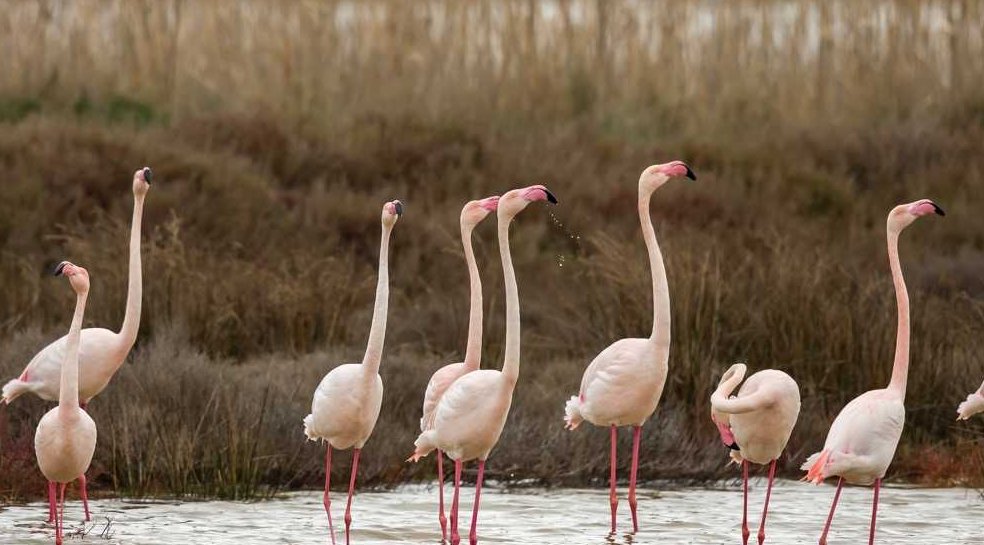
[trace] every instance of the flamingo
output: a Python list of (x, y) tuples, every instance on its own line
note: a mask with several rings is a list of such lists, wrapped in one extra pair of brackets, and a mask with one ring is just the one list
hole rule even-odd
[(823, 450), (810, 456), (800, 469), (808, 471), (805, 480), (819, 484), (828, 477), (838, 476), (838, 486), (819, 543), (825, 545), (830, 527), (844, 482), (866, 486), (874, 484), (873, 502), (868, 545), (874, 542), (880, 485), (893, 457), (903, 429), (905, 414), (904, 402), (909, 364), (909, 301), (898, 253), (898, 241), (900, 232), (920, 217), (932, 214), (945, 215), (944, 211), (931, 200), (923, 199), (894, 207), (887, 217), (887, 241), (889, 260), (896, 293), (898, 318), (895, 355), (891, 379), (888, 388), (868, 391), (849, 402), (836, 417), (828, 433)]
[(514, 217), (530, 203), (545, 200), (555, 204), (557, 200), (547, 188), (539, 184), (506, 192), (498, 201), (497, 214), (498, 237), (505, 284), (506, 302), (506, 336), (504, 361), (501, 371), (488, 369), (471, 371), (452, 383), (438, 403), (430, 429), (422, 432), (415, 442), (415, 451), (408, 461), (417, 461), (437, 448), (455, 462), (454, 479), (455, 490), (451, 510), (451, 545), (460, 544), (458, 528), (458, 503), (463, 462), (478, 459), (478, 472), (469, 541), (471, 545), (478, 544), (477, 521), (486, 460), (497, 442), (502, 431), (511, 405), (512, 395), (518, 379), (520, 363), (520, 314), (518, 288), (509, 245), (509, 227)]
[[(433, 374), (428, 383), (423, 402), (423, 414), (420, 424), (422, 433), (432, 428), (435, 410), (443, 394), (451, 384), (464, 374), (479, 369), (481, 358), (483, 311), (482, 285), (471, 239), (474, 228), (491, 212), (496, 210), (499, 197), (493, 196), (480, 200), (469, 201), (463, 208), (460, 217), (461, 239), (470, 280), (470, 307), (468, 333), (466, 351), (463, 362), (445, 365)], [(437, 465), (439, 500), (439, 521), (442, 533), (442, 539), (447, 540), (447, 522), (444, 509), (443, 458), (442, 451), (437, 450)]]
[(670, 308), (668, 286), (662, 256), (658, 246), (649, 210), (652, 193), (672, 178), (684, 176), (696, 181), (696, 176), (689, 166), (680, 161), (649, 166), (641, 174), (638, 186), (638, 211), (651, 267), (654, 313), (652, 334), (649, 338), (627, 338), (616, 341), (595, 357), (584, 373), (578, 395), (570, 398), (565, 407), (565, 422), (568, 429), (575, 430), (584, 419), (595, 425), (610, 427), (611, 447), (610, 486), (611, 532), (616, 532), (616, 514), (618, 501), (616, 493), (616, 447), (617, 427), (633, 425), (633, 455), (628, 499), (632, 516), (634, 532), (638, 532), (636, 489), (639, 450), (642, 426), (655, 410), (665, 384), (670, 343)]
[(958, 415), (957, 420), (966, 420), (975, 414), (984, 412), (984, 383), (982, 383), (981, 387), (975, 392), (968, 395), (965, 401), (961, 402), (957, 409)]
[[(55, 512), (56, 544), (62, 544), (65, 484), (75, 480), (88, 469), (94, 453), (97, 436), (96, 425), (86, 411), (80, 407), (79, 376), (80, 333), (89, 287), (89, 278), (86, 270), (68, 262), (61, 262), (54, 274), (66, 276), (77, 296), (76, 307), (69, 332), (64, 339), (63, 363), (60, 367), (60, 383), (58, 391), (58, 406), (48, 411), (40, 420), (35, 435), (35, 449), (39, 467), (48, 480), (49, 510)], [(60, 483), (60, 499), (56, 500), (56, 487)]]
[[(102, 328), (86, 328), (81, 331), (79, 348), (80, 368), (78, 381), (80, 405), (86, 411), (89, 402), (103, 390), (126, 359), (136, 340), (140, 324), (142, 284), (140, 244), (141, 238), (141, 222), (145, 197), (149, 190), (153, 175), (148, 166), (134, 172), (132, 188), (134, 196), (134, 205), (131, 226), (129, 268), (129, 284), (125, 314), (122, 326), (118, 333)], [(58, 401), (61, 367), (67, 351), (68, 337), (64, 336), (48, 345), (33, 357), (19, 377), (8, 382), (2, 388), (2, 399), (8, 405), (24, 393), (32, 393), (47, 401)], [(86, 522), (91, 520), (87, 497), (87, 482), (83, 473), (79, 477)], [(53, 521), (54, 513), (50, 512), (49, 522)]]
[(747, 518), (748, 490), (748, 463), (769, 464), (769, 477), (762, 517), (757, 537), (759, 545), (765, 542), (765, 524), (776, 468), (777, 459), (785, 448), (797, 420), (800, 408), (800, 393), (796, 382), (785, 372), (773, 369), (762, 370), (752, 375), (743, 383), (736, 397), (729, 397), (736, 387), (741, 384), (747, 369), (745, 364), (734, 364), (722, 377), (717, 389), (711, 396), (712, 419), (717, 426), (722, 440), (731, 450), (731, 458), (742, 466), (744, 499), (743, 504), (742, 534), (743, 544), (747, 545), (749, 537)]
[(344, 518), (346, 543), (350, 542), (351, 510), (359, 459), (362, 448), (371, 435), (379, 415), (382, 400), (383, 384), (378, 372), (381, 361), (387, 320), (389, 287), (388, 264), (388, 251), (390, 234), (399, 217), (403, 214), (404, 206), (400, 201), (394, 200), (383, 205), (381, 218), (382, 228), (375, 304), (366, 352), (361, 364), (343, 364), (331, 370), (321, 381), (314, 393), (311, 413), (303, 419), (305, 433), (308, 439), (327, 441), (325, 465), (326, 476), (323, 501), (327, 516), (332, 543), (336, 543), (331, 515), (329, 491), (332, 449), (344, 450), (354, 448), (347, 504)]

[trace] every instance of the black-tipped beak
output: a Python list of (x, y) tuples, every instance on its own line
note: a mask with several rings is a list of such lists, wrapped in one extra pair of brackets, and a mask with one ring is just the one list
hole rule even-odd
[(547, 198), (548, 202), (552, 204), (558, 204), (558, 200), (553, 193), (546, 189), (543, 190), (545, 191)]
[(61, 276), (65, 267), (68, 263), (69, 262), (64, 261), (62, 262), (61, 262), (56, 266), (52, 272), (53, 276)]
[(396, 212), (397, 216), (402, 216), (402, 215), (404, 211), (404, 205), (399, 201), (394, 201), (394, 205)]
[(143, 168), (143, 176), (145, 181), (149, 184), (152, 182), (153, 176), (152, 170), (148, 167)]
[(736, 442), (728, 445), (726, 446), (731, 450), (740, 451), (740, 448)]
[(944, 210), (939, 206), (935, 203), (931, 203), (934, 208), (934, 210), (937, 215), (944, 216), (946, 215)]
[(692, 170), (688, 165), (684, 165), (686, 166), (686, 172), (685, 176), (690, 179), (697, 182), (697, 178), (695, 174)]

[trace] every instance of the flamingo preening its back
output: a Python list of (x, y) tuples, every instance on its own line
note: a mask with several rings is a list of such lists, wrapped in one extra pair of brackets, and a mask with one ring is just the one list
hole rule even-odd
[(584, 419), (595, 425), (610, 427), (611, 447), (610, 485), (611, 531), (615, 533), (617, 504), (616, 485), (616, 442), (617, 428), (621, 426), (634, 426), (633, 452), (628, 499), (633, 521), (633, 531), (638, 531), (637, 504), (635, 492), (641, 431), (641, 427), (654, 412), (661, 396), (667, 375), (670, 340), (670, 306), (667, 280), (662, 255), (658, 246), (649, 210), (650, 200), (653, 192), (675, 176), (697, 180), (691, 168), (679, 160), (668, 163), (651, 166), (644, 170), (639, 179), (638, 211), (651, 267), (654, 318), (652, 332), (649, 338), (629, 338), (618, 340), (600, 353), (589, 365), (584, 373), (578, 395), (571, 397), (565, 408), (565, 423), (573, 431)]
[(838, 476), (838, 486), (819, 543), (825, 545), (830, 527), (844, 482), (861, 485), (874, 485), (874, 495), (868, 544), (874, 543), (879, 493), (881, 482), (892, 460), (903, 429), (905, 414), (904, 401), (908, 376), (910, 331), (909, 316), (909, 299), (902, 273), (898, 250), (899, 234), (919, 217), (933, 214), (944, 215), (943, 210), (930, 200), (924, 199), (894, 207), (887, 217), (887, 238), (889, 261), (896, 293), (898, 316), (896, 347), (891, 379), (887, 388), (868, 391), (855, 398), (842, 409), (831, 426), (822, 451), (812, 454), (801, 468), (808, 471), (806, 479), (818, 484), (830, 476)]
[(510, 409), (514, 389), (518, 380), (520, 363), (520, 314), (518, 288), (509, 245), (509, 227), (514, 217), (530, 203), (545, 200), (556, 204), (556, 198), (542, 184), (506, 192), (498, 201), (497, 214), (498, 237), (505, 284), (506, 318), (506, 334), (504, 360), (501, 371), (488, 369), (471, 371), (454, 381), (441, 398), (434, 413), (432, 426), (417, 438), (412, 460), (417, 461), (437, 448), (455, 462), (454, 482), (455, 490), (451, 510), (451, 543), (457, 545), (460, 541), (458, 530), (458, 501), (463, 463), (478, 458), (478, 472), (469, 541), (471, 545), (477, 544), (477, 521), (486, 460), (498, 441)]
[(967, 396), (966, 400), (960, 403), (957, 410), (958, 415), (957, 420), (965, 420), (978, 413), (984, 412), (984, 382), (977, 391), (971, 393)]
[(382, 380), (378, 373), (384, 344), (388, 307), (389, 282), (388, 269), (388, 250), (391, 231), (403, 212), (401, 201), (391, 201), (383, 206), (381, 219), (382, 227), (375, 305), (365, 356), (361, 364), (343, 364), (331, 370), (321, 381), (314, 393), (311, 413), (304, 418), (304, 432), (309, 439), (327, 441), (325, 467), (326, 474), (323, 501), (327, 515), (332, 544), (335, 540), (331, 515), (329, 491), (332, 449), (344, 450), (354, 448), (345, 519), (346, 544), (350, 541), (351, 510), (360, 452), (372, 433), (380, 412), (383, 390)]
[[(472, 243), (472, 233), (475, 227), (492, 212), (496, 210), (499, 197), (493, 196), (480, 200), (470, 201), (463, 207), (460, 217), (461, 239), (470, 282), (470, 306), (468, 332), (466, 351), (463, 362), (445, 365), (433, 374), (428, 383), (424, 398), (422, 416), (420, 423), (421, 431), (425, 432), (433, 427), (434, 413), (441, 398), (452, 383), (466, 373), (479, 369), (481, 360), (483, 311), (482, 285)], [(437, 464), (439, 499), (439, 521), (442, 532), (442, 539), (447, 539), (446, 519), (444, 509), (442, 452), (438, 450), (436, 458)]]
[[(87, 271), (68, 262), (62, 262), (54, 274), (67, 277), (77, 297), (75, 310), (69, 333), (64, 338), (64, 360), (60, 366), (60, 376), (58, 392), (58, 406), (48, 411), (39, 422), (35, 436), (35, 449), (39, 468), (48, 480), (49, 512), (54, 514), (56, 533), (56, 544), (62, 544), (65, 485), (75, 480), (89, 468), (95, 448), (97, 435), (96, 425), (87, 412), (80, 407), (79, 386), (79, 370), (80, 334), (89, 288), (89, 279)], [(56, 487), (60, 484), (60, 499), (56, 501)]]
[[(745, 364), (735, 364), (722, 376), (717, 389), (711, 396), (712, 419), (717, 426), (724, 444), (730, 448), (732, 459), (741, 465), (743, 477), (743, 495), (742, 541), (747, 545), (750, 532), (747, 521), (748, 487), (748, 463), (769, 464), (769, 477), (761, 522), (757, 536), (759, 545), (765, 541), (765, 525), (778, 458), (784, 450), (797, 420), (800, 409), (800, 393), (796, 383), (787, 373), (773, 369), (763, 370), (755, 373), (742, 383), (747, 370)], [(735, 396), (730, 395), (740, 383), (741, 387)]]
[[(136, 171), (133, 176), (134, 204), (129, 245), (129, 283), (126, 307), (123, 323), (119, 333), (102, 328), (89, 328), (81, 330), (79, 348), (78, 396), (83, 410), (87, 408), (88, 403), (104, 389), (125, 360), (136, 341), (141, 317), (142, 275), (140, 246), (141, 242), (141, 222), (144, 202), (152, 180), (152, 170), (146, 167)], [(58, 401), (61, 369), (68, 347), (68, 337), (64, 336), (51, 343), (35, 355), (18, 378), (9, 381), (2, 388), (3, 401), (9, 404), (25, 393), (32, 393), (47, 401)], [(86, 521), (90, 520), (87, 498), (87, 486), (84, 474), (79, 476)], [(50, 521), (55, 513), (49, 513)]]

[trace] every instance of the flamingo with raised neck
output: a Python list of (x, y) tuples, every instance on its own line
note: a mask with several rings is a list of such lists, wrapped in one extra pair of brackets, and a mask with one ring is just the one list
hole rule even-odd
[[(40, 420), (35, 435), (35, 449), (39, 468), (48, 481), (49, 512), (54, 514), (56, 544), (62, 544), (64, 505), (64, 497), (66, 484), (75, 480), (87, 470), (93, 457), (97, 436), (96, 425), (87, 412), (80, 407), (79, 386), (79, 372), (80, 334), (89, 288), (89, 276), (85, 269), (68, 262), (62, 262), (55, 271), (56, 276), (61, 275), (67, 277), (76, 295), (76, 306), (69, 332), (64, 338), (65, 342), (58, 391), (58, 406), (48, 411)], [(60, 498), (56, 499), (56, 489), (60, 484)]]
[(354, 448), (346, 509), (344, 518), (346, 543), (350, 543), (351, 509), (360, 454), (363, 447), (371, 435), (379, 415), (384, 387), (379, 372), (384, 343), (388, 310), (389, 281), (388, 268), (389, 241), (391, 232), (405, 208), (400, 201), (394, 200), (383, 205), (381, 217), (382, 224), (375, 305), (366, 351), (362, 362), (357, 364), (342, 364), (331, 370), (322, 380), (314, 392), (311, 413), (303, 419), (305, 435), (310, 439), (326, 442), (324, 506), (327, 515), (331, 540), (335, 544), (335, 538), (330, 508), (329, 490), (333, 448), (339, 450)]
[(568, 429), (574, 430), (584, 419), (597, 426), (609, 426), (611, 443), (610, 488), (611, 532), (616, 532), (616, 514), (618, 502), (616, 491), (616, 443), (618, 426), (633, 426), (633, 449), (628, 499), (632, 517), (634, 533), (638, 531), (636, 487), (641, 428), (656, 409), (666, 381), (670, 343), (670, 308), (669, 291), (664, 263), (657, 241), (649, 210), (651, 197), (654, 191), (673, 178), (684, 177), (696, 181), (696, 175), (682, 160), (668, 163), (653, 165), (642, 171), (638, 186), (638, 211), (649, 259), (652, 279), (653, 307), (653, 328), (649, 338), (627, 338), (616, 341), (597, 355), (584, 372), (578, 395), (571, 397), (565, 407), (565, 422)]
[(909, 297), (902, 273), (898, 250), (900, 232), (921, 217), (934, 214), (944, 216), (944, 211), (931, 200), (924, 199), (897, 206), (889, 213), (886, 226), (889, 261), (896, 294), (898, 319), (895, 355), (890, 383), (887, 388), (868, 391), (855, 398), (844, 407), (835, 419), (829, 431), (822, 451), (811, 455), (801, 467), (808, 472), (805, 479), (818, 484), (828, 477), (838, 476), (838, 486), (819, 543), (825, 545), (831, 524), (844, 482), (867, 486), (874, 485), (874, 496), (869, 534), (869, 545), (874, 543), (879, 494), (881, 482), (892, 460), (903, 429), (905, 414), (904, 402), (909, 366), (910, 323), (909, 318)]

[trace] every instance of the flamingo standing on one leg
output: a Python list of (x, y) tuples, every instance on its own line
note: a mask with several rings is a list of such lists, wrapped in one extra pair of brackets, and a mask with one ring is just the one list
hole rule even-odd
[(343, 364), (331, 370), (321, 381), (314, 393), (311, 413), (304, 418), (305, 434), (311, 440), (322, 440), (328, 443), (326, 449), (324, 506), (327, 514), (332, 544), (335, 540), (330, 508), (329, 491), (332, 449), (344, 450), (354, 448), (353, 458), (346, 510), (344, 519), (346, 543), (350, 541), (351, 511), (360, 452), (373, 430), (379, 415), (382, 400), (383, 384), (378, 372), (381, 361), (387, 320), (389, 287), (388, 264), (388, 252), (390, 233), (403, 211), (402, 202), (395, 200), (384, 204), (381, 218), (382, 228), (375, 304), (366, 353), (361, 364)]
[(765, 525), (776, 468), (777, 459), (785, 448), (797, 420), (800, 408), (800, 393), (796, 382), (785, 372), (772, 369), (763, 370), (753, 374), (743, 384), (735, 397), (729, 397), (736, 387), (741, 384), (746, 372), (745, 364), (735, 364), (722, 376), (717, 389), (711, 396), (712, 418), (719, 430), (722, 440), (731, 450), (731, 458), (742, 466), (744, 499), (743, 504), (742, 533), (743, 544), (747, 545), (750, 532), (747, 521), (748, 485), (748, 463), (770, 464), (769, 477), (762, 517), (757, 537), (759, 545), (765, 542)]
[(506, 299), (506, 334), (504, 363), (501, 371), (488, 369), (471, 371), (452, 383), (438, 403), (431, 428), (421, 433), (415, 442), (416, 449), (410, 459), (417, 461), (435, 449), (443, 450), (455, 463), (455, 490), (451, 510), (451, 543), (457, 545), (460, 541), (458, 526), (458, 502), (463, 462), (479, 459), (475, 499), (469, 539), (471, 545), (477, 544), (477, 521), (486, 460), (497, 442), (505, 424), (518, 378), (520, 363), (520, 314), (518, 289), (509, 246), (509, 227), (514, 217), (531, 202), (546, 200), (554, 204), (558, 201), (542, 184), (506, 192), (498, 201), (497, 218), (500, 253), (504, 275)]
[[(80, 333), (89, 287), (89, 279), (87, 271), (68, 262), (61, 262), (54, 274), (66, 276), (77, 296), (76, 306), (69, 333), (64, 339), (64, 360), (60, 368), (60, 382), (57, 407), (51, 409), (40, 419), (35, 436), (35, 449), (39, 467), (48, 481), (49, 509), (55, 511), (56, 544), (62, 544), (65, 487), (88, 469), (95, 449), (97, 435), (96, 424), (79, 403), (79, 369)], [(56, 507), (55, 488), (60, 483), (60, 497)]]
[(632, 516), (634, 533), (638, 531), (637, 502), (635, 494), (641, 427), (656, 409), (666, 380), (670, 340), (670, 307), (667, 281), (662, 256), (658, 246), (649, 210), (652, 193), (673, 177), (686, 177), (696, 181), (696, 177), (689, 166), (679, 160), (668, 163), (650, 166), (640, 175), (638, 210), (651, 267), (654, 314), (653, 330), (649, 338), (629, 338), (618, 340), (600, 353), (588, 366), (583, 376), (579, 393), (568, 401), (565, 408), (565, 421), (568, 429), (574, 430), (584, 419), (596, 425), (610, 427), (611, 443), (610, 497), (611, 515), (611, 532), (615, 533), (617, 504), (616, 485), (616, 444), (617, 426), (634, 426), (633, 452), (628, 499)]
[(958, 416), (956, 420), (966, 420), (975, 414), (984, 412), (984, 383), (982, 383), (981, 387), (975, 392), (968, 395), (965, 401), (961, 402), (957, 409)]
[(801, 467), (809, 472), (805, 479), (818, 484), (828, 477), (839, 476), (838, 485), (831, 508), (819, 541), (820, 545), (825, 545), (835, 510), (844, 482), (861, 485), (874, 485), (874, 496), (868, 545), (874, 542), (880, 484), (893, 458), (903, 429), (905, 414), (904, 402), (909, 364), (909, 301), (898, 253), (898, 241), (900, 232), (920, 217), (932, 214), (944, 215), (944, 211), (930, 200), (924, 199), (897, 206), (889, 213), (887, 221), (887, 239), (889, 260), (896, 293), (898, 316), (896, 348), (890, 384), (887, 388), (869, 391), (855, 398), (844, 407), (833, 422), (822, 451), (811, 455)]
[[(104, 389), (125, 360), (136, 340), (140, 323), (142, 284), (140, 244), (141, 236), (141, 223), (144, 201), (152, 180), (152, 170), (146, 167), (135, 171), (133, 178), (134, 207), (131, 226), (128, 294), (124, 320), (119, 334), (104, 328), (88, 328), (81, 331), (79, 350), (80, 357), (79, 394), (82, 410), (86, 409), (89, 402)], [(3, 401), (9, 404), (22, 394), (32, 393), (47, 401), (58, 401), (61, 366), (67, 350), (67, 336), (54, 341), (35, 355), (19, 377), (8, 382), (2, 388)], [(86, 522), (90, 520), (85, 475), (79, 475)], [(53, 521), (54, 513), (50, 512), (49, 521)]]
[[(470, 280), (470, 307), (468, 333), (466, 351), (463, 362), (446, 365), (434, 373), (428, 383), (423, 402), (423, 415), (420, 423), (422, 433), (433, 427), (434, 413), (439, 401), (449, 386), (460, 377), (467, 373), (479, 369), (481, 358), (483, 311), (482, 285), (471, 239), (474, 228), (491, 212), (496, 210), (499, 197), (493, 196), (480, 200), (470, 201), (463, 207), (460, 218), (461, 239)], [(442, 533), (442, 539), (447, 540), (447, 524), (444, 508), (443, 479), (443, 453), (438, 449), (437, 456), (437, 466), (439, 498), (439, 521)]]

